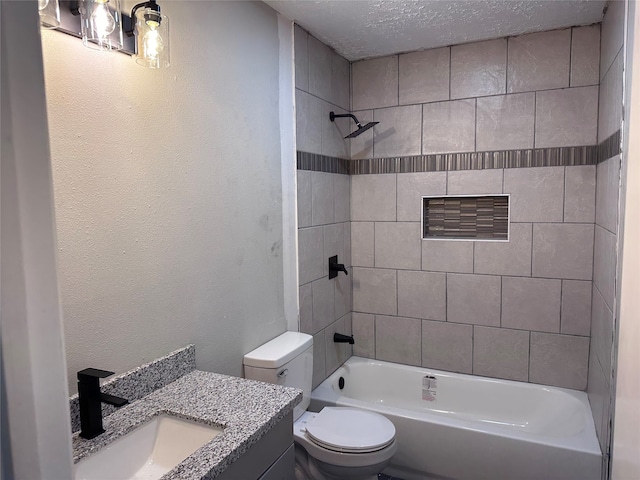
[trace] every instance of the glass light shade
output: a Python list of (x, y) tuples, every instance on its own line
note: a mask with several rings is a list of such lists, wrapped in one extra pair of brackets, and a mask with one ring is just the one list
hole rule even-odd
[(60, 24), (60, 13), (59, 4), (58, 0), (38, 0), (38, 6), (40, 18), (41, 26), (44, 28), (50, 29), (57, 28)]
[(135, 14), (135, 22), (136, 52), (134, 56), (135, 61), (140, 65), (150, 68), (161, 68), (168, 67), (170, 63), (169, 26), (169, 18), (149, 8), (139, 8)]
[(83, 44), (87, 47), (100, 50), (119, 50), (123, 48), (123, 38), (120, 0), (81, 0), (80, 7), (82, 36)]

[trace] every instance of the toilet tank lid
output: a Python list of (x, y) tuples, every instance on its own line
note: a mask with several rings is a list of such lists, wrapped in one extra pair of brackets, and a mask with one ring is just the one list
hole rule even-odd
[(307, 334), (289, 331), (282, 334), (245, 355), (243, 360), (244, 365), (262, 368), (277, 368), (282, 366), (306, 350), (313, 345), (313, 337)]

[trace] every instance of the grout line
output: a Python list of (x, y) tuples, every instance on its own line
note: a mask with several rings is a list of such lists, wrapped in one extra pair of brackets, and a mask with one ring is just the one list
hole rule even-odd
[(503, 289), (504, 276), (501, 276), (500, 279), (500, 317), (499, 321), (500, 325), (499, 325), (501, 329), (502, 327), (502, 316), (503, 312), (502, 309)]
[(474, 152), (477, 152), (477, 132), (478, 130), (477, 113), (478, 108), (477, 103), (477, 99), (476, 97), (474, 104)]
[(400, 78), (400, 54), (396, 55), (397, 59), (397, 101), (396, 105), (400, 106), (400, 88), (399, 84)]
[(559, 333), (562, 334), (562, 322), (563, 318), (562, 313), (562, 305), (564, 293), (565, 280), (560, 280), (561, 287), (560, 290), (560, 302), (559, 323)]
[(451, 98), (451, 90), (452, 70), (452, 47), (450, 46), (448, 47), (449, 51), (449, 72), (448, 93), (448, 99), (450, 102)]
[(508, 37), (505, 39), (507, 40), (506, 53), (505, 75), (505, 94), (508, 93), (508, 81), (509, 61), (509, 42), (510, 38)]
[(572, 27), (570, 28), (569, 59), (569, 73), (568, 86), (571, 87), (571, 73), (572, 69), (573, 49), (573, 32), (574, 28)]
[(537, 92), (534, 92), (534, 108), (533, 112), (534, 116), (533, 135), (533, 147), (535, 150), (536, 146), (536, 139), (537, 119)]
[(527, 382), (530, 382), (531, 359), (531, 331), (529, 331), (528, 334), (528, 340), (529, 350), (527, 358), (528, 363), (527, 374)]

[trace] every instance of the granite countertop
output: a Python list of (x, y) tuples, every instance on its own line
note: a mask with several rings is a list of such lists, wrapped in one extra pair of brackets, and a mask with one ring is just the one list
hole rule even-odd
[(92, 440), (82, 439), (76, 432), (73, 436), (73, 447), (74, 463), (106, 446), (157, 415), (168, 414), (223, 428), (223, 432), (186, 459), (171, 471), (163, 476), (162, 480), (184, 479), (189, 480), (215, 478), (244, 453), (285, 416), (303, 399), (301, 390), (213, 373), (194, 370), (164, 387), (120, 409), (103, 419), (105, 432)]

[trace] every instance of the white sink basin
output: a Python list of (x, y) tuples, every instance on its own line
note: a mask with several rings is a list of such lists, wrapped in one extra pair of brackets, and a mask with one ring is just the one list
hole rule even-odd
[(158, 479), (176, 466), (186, 458), (221, 433), (222, 428), (201, 424), (167, 415), (160, 415), (113, 442), (106, 447), (75, 464), (74, 480), (151, 480)]

